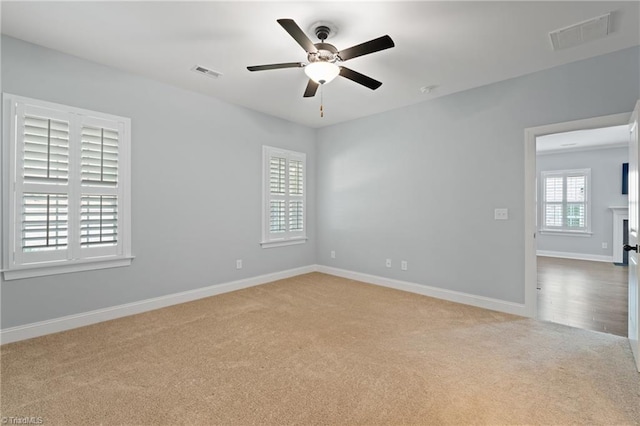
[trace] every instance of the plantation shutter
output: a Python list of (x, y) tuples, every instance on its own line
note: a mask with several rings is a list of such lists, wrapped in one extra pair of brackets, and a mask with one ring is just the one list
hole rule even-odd
[(120, 213), (119, 171), (120, 163), (120, 145), (121, 133), (118, 122), (90, 117), (84, 117), (80, 126), (80, 176), (81, 180), (80, 209), (80, 247), (84, 250), (90, 250), (98, 254), (113, 254), (118, 252)]
[(570, 228), (585, 229), (586, 211), (585, 205), (586, 177), (583, 175), (579, 175), (575, 176), (566, 176), (566, 185), (567, 189), (566, 198), (567, 202), (566, 209), (566, 226)]
[(113, 196), (92, 195), (83, 195), (81, 198), (81, 206), (80, 237), (81, 247), (99, 247), (113, 245), (117, 244), (117, 229), (118, 225), (117, 208), (117, 197)]
[(563, 196), (564, 192), (563, 177), (547, 177), (544, 184), (545, 190), (545, 225), (548, 227), (563, 227)]
[(57, 120), (45, 117), (40, 117), (34, 114), (26, 113), (23, 122), (23, 178), (26, 183), (66, 184), (68, 180), (69, 168), (69, 125), (68, 121)]
[(279, 242), (297, 239), (306, 239), (305, 232), (305, 169), (306, 159), (304, 154), (265, 146), (263, 151), (265, 172), (265, 221), (263, 235), (263, 243), (274, 242)]
[(286, 182), (287, 178), (286, 173), (286, 167), (287, 159), (273, 155), (269, 159), (269, 192), (270, 196), (269, 231), (271, 234), (282, 233), (286, 232)]
[(15, 185), (16, 212), (19, 226), (15, 231), (15, 259), (24, 263), (67, 259), (69, 243), (69, 174), (70, 152), (70, 122), (67, 114), (63, 111), (28, 105), (20, 105), (16, 110), (16, 148), (18, 155), (16, 159), (17, 170), (20, 176)]
[(6, 218), (3, 224), (3, 248), (7, 254), (7, 264), (2, 273), (7, 280), (77, 271), (124, 266), (131, 264), (130, 201), (130, 119), (4, 93), (3, 100), (4, 107), (3, 124), (7, 131), (8, 184)]
[(81, 130), (81, 178), (83, 184), (89, 184), (116, 187), (118, 178), (118, 134), (117, 130), (99, 128), (88, 126), (83, 126)]
[(542, 230), (578, 232), (588, 232), (589, 228), (588, 217), (588, 184), (590, 173), (588, 169), (562, 171), (542, 172), (542, 204)]
[(302, 231), (304, 228), (304, 207), (303, 202), (304, 188), (303, 181), (304, 174), (303, 161), (296, 159), (289, 159), (289, 166), (289, 232)]
[(64, 194), (24, 193), (22, 197), (22, 237), (21, 244), (23, 252), (31, 252), (51, 250), (66, 249), (68, 241), (68, 196)]

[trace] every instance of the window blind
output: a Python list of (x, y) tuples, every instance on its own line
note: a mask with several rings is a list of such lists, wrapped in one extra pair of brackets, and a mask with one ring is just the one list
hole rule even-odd
[(542, 172), (541, 177), (543, 187), (542, 194), (542, 230), (568, 231), (575, 232), (589, 232), (588, 212), (589, 204), (587, 195), (590, 169), (581, 169), (573, 170)]
[(67, 184), (69, 175), (69, 122), (25, 114), (23, 132), (23, 177), (25, 183), (44, 183)]
[(563, 179), (562, 177), (547, 177), (545, 180), (545, 197), (546, 201), (545, 212), (545, 225), (548, 227), (562, 227), (563, 223), (563, 204), (562, 206), (564, 190)]
[(303, 216), (304, 218), (303, 211), (303, 201), (291, 201), (289, 211), (289, 219), (290, 231), (300, 231), (304, 229)]
[(81, 178), (83, 184), (111, 186), (116, 186), (118, 179), (118, 132), (115, 130), (83, 126), (81, 129)]
[(22, 197), (22, 251), (29, 252), (66, 249), (68, 242), (68, 195), (59, 194), (25, 193)]
[(546, 195), (545, 197), (547, 202), (563, 202), (563, 195), (564, 191), (563, 186), (563, 177), (547, 177), (545, 181)]
[(118, 238), (118, 208), (116, 196), (89, 195), (83, 195), (81, 198), (80, 241), (83, 248), (90, 247), (98, 247), (109, 246), (117, 244)]
[(286, 216), (285, 201), (270, 201), (270, 233), (280, 233), (286, 231)]
[(290, 195), (303, 195), (303, 170), (302, 161), (298, 160), (290, 160), (289, 165), (289, 191)]
[(263, 150), (265, 193), (264, 192), (265, 208), (263, 230), (263, 244), (273, 242), (281, 242), (296, 239), (300, 241), (305, 239), (305, 165), (306, 158), (304, 154), (265, 146)]
[(4, 271), (5, 280), (106, 267), (125, 266), (131, 262), (130, 219), (130, 189), (128, 184), (130, 172), (130, 119), (13, 95), (3, 94), (3, 103), (7, 108), (3, 123), (8, 132), (9, 173), (11, 190), (8, 196), (8, 217), (4, 225), (7, 238), (2, 241), (8, 255), (8, 264)]
[(585, 199), (585, 176), (567, 176), (566, 180), (567, 182), (567, 202), (583, 202)]
[(286, 158), (270, 157), (270, 190), (271, 194), (277, 194), (284, 195), (286, 187)]

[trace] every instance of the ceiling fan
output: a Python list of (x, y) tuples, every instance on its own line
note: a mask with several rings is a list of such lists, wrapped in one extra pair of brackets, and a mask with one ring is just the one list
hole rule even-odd
[(387, 35), (339, 51), (331, 44), (324, 42), (331, 34), (331, 26), (319, 24), (315, 29), (315, 35), (320, 39), (320, 43), (313, 43), (292, 19), (278, 19), (277, 21), (295, 40), (307, 53), (308, 64), (301, 62), (293, 62), (246, 67), (250, 71), (260, 71), (287, 68), (305, 68), (305, 73), (310, 78), (303, 96), (312, 98), (316, 94), (318, 87), (329, 82), (339, 75), (371, 89), (375, 90), (383, 84), (379, 81), (338, 64), (353, 58), (384, 50), (395, 46), (393, 40)]

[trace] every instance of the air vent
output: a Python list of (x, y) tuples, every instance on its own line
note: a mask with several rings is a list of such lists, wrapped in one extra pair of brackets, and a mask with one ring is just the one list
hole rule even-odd
[(607, 36), (610, 32), (611, 12), (604, 15), (581, 22), (574, 25), (553, 31), (549, 33), (554, 50), (558, 50), (572, 47)]
[(220, 72), (213, 70), (207, 68), (202, 66), (197, 65), (190, 69), (196, 73), (200, 73), (212, 78), (218, 78), (224, 75)]

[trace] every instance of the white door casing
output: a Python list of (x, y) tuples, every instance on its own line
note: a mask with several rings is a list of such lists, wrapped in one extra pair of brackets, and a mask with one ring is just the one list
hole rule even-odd
[(639, 100), (631, 117), (629, 125), (630, 136), (629, 151), (629, 189), (628, 193), (629, 209), (629, 237), (628, 247), (624, 248), (629, 250), (629, 257), (628, 320), (628, 337), (635, 360), (636, 367), (640, 373), (640, 332), (639, 328), (640, 316), (640, 293), (638, 289), (638, 278), (640, 274), (640, 266), (638, 250), (640, 219), (640, 177), (639, 170), (640, 158), (638, 124), (638, 120), (640, 109), (640, 100)]

